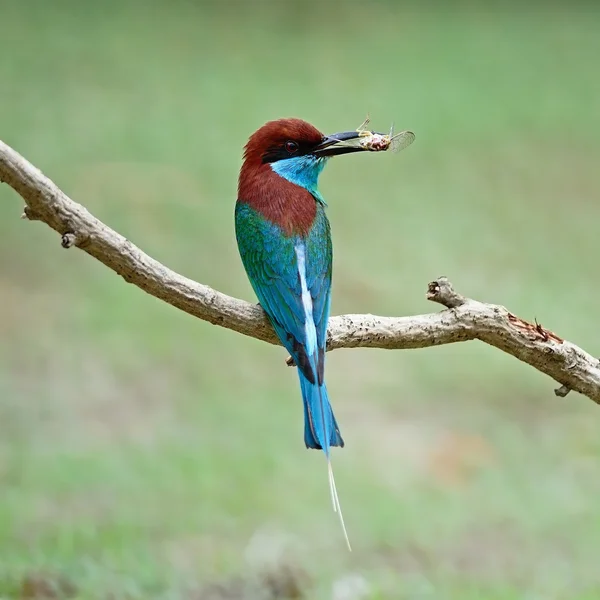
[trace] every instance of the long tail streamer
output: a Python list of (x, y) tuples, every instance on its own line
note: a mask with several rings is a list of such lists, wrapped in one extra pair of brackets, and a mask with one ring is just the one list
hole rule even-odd
[(330, 458), (327, 456), (328, 464), (328, 470), (329, 484), (332, 503), (334, 512), (338, 513), (346, 542), (348, 547), (349, 551), (352, 551), (344, 520), (342, 513), (338, 495), (337, 492), (334, 476)]

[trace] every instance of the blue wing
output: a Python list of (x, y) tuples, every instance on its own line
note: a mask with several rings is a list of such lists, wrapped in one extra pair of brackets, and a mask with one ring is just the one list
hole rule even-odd
[[(307, 236), (286, 236), (278, 225), (272, 223), (246, 204), (238, 202), (236, 206), (236, 235), (241, 258), (253, 288), (261, 305), (269, 317), (280, 340), (309, 380), (323, 382), (324, 353), (330, 302), (331, 272), (332, 251), (329, 225), (322, 206), (318, 205), (316, 218)], [(307, 356), (307, 334), (305, 324), (305, 308), (302, 301), (302, 292), (296, 248), (299, 244), (304, 245), (306, 277), (306, 283), (313, 303), (313, 320), (316, 332), (318, 353), (316, 357)]]

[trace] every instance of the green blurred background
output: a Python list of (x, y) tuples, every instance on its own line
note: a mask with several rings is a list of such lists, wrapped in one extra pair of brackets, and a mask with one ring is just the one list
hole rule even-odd
[[(349, 555), (329, 501), (324, 457), (303, 447), (301, 402), (295, 373), (284, 366), (285, 351), (200, 322), (141, 292), (80, 251), (62, 251), (58, 236), (45, 225), (18, 220), (24, 204), (10, 188), (0, 187), (0, 597), (52, 594), (52, 585), (78, 598), (239, 598), (237, 587), (268, 578), (271, 596), (248, 591), (245, 597), (292, 597), (295, 577), (305, 598), (600, 599), (600, 413), (592, 402), (574, 393), (561, 400), (553, 395), (554, 382), (507, 355), (476, 342), (418, 351), (344, 350), (328, 355), (328, 385), (347, 448), (333, 454), (338, 486), (354, 551)], [(542, 4), (351, 2), (34, 1), (2, 0), (0, 8), (0, 136), (101, 219), (176, 271), (232, 295), (255, 301), (238, 257), (232, 225), (241, 150), (251, 132), (271, 118), (298, 115), (327, 133), (355, 128), (369, 112), (376, 130), (411, 128), (418, 137), (401, 155), (358, 155), (332, 160), (322, 177), (321, 190), (328, 201), (335, 248), (333, 311), (401, 315), (437, 310), (424, 299), (427, 281), (447, 274), (461, 292), (477, 299), (501, 303), (597, 354), (597, 303), (600, 130), (600, 8), (576, 3)]]

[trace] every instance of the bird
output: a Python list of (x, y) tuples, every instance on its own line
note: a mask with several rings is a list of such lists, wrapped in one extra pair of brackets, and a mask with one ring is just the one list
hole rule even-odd
[(243, 161), (239, 176), (237, 201), (235, 207), (235, 233), (241, 260), (251, 285), (277, 336), (292, 358), (297, 368), (304, 410), (304, 442), (308, 449), (322, 449), (327, 460), (330, 493), (334, 511), (338, 513), (346, 543), (351, 548), (340, 505), (331, 464), (330, 447), (344, 447), (344, 442), (330, 403), (325, 382), (325, 361), (327, 330), (330, 309), (332, 274), (332, 246), (330, 226), (325, 210), (326, 203), (318, 187), (319, 176), (330, 157), (362, 151), (367, 148), (352, 142), (360, 137), (360, 130), (325, 135), (306, 121), (296, 118), (283, 118), (267, 122), (251, 135), (244, 149)]

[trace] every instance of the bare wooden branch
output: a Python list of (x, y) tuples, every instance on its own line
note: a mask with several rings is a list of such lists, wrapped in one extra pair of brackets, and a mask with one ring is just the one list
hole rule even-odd
[[(508, 353), (551, 377), (562, 385), (555, 393), (564, 397), (572, 389), (600, 404), (600, 361), (580, 348), (554, 334), (537, 323), (532, 324), (514, 315), (502, 306), (484, 303), (461, 296), (444, 276), (428, 284), (427, 298), (447, 308), (438, 313), (399, 317), (384, 317), (367, 314), (335, 316), (330, 319), (328, 335), (328, 350), (343, 348), (371, 348), (400, 349), (421, 348), (477, 339)], [(61, 235), (61, 243), (64, 248), (78, 247), (144, 291), (198, 318), (272, 344), (279, 343), (262, 309), (257, 305), (231, 297), (176, 273), (150, 257), (129, 241), (93, 216), (81, 205), (73, 201), (49, 179), (14, 150), (0, 141), (0, 180), (14, 189), (26, 203), (23, 218), (43, 221)]]

